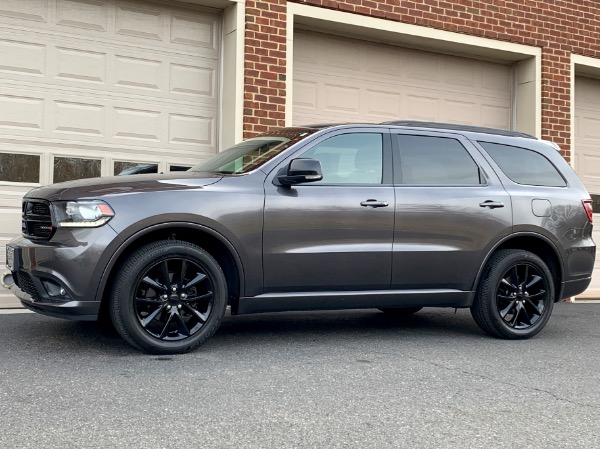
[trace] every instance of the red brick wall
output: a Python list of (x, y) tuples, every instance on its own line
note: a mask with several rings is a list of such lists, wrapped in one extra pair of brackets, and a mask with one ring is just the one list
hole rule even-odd
[[(600, 19), (597, 2), (582, 0), (573, 1), (493, 0), (485, 1), (463, 0), (295, 0), (300, 3), (434, 28), (539, 47), (543, 49), (542, 66), (542, 137), (557, 142), (569, 160), (570, 144), (570, 53), (600, 57)], [(244, 129), (246, 138), (270, 127), (283, 125), (285, 110), (285, 23), (286, 0), (248, 0), (247, 6), (245, 108)]]
[(246, 7), (244, 109), (244, 138), (250, 137), (274, 127), (285, 126), (285, 103), (286, 93), (285, 84), (286, 62), (286, 0), (246, 0)]

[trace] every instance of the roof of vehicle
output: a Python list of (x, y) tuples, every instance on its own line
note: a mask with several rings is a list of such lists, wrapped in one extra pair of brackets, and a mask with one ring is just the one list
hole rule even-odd
[[(495, 128), (468, 125), (449, 123), (433, 122), (406, 120), (396, 120), (383, 122), (375, 125), (386, 125), (415, 128), (423, 128), (443, 130), (467, 132), (497, 135), (509, 137), (518, 137), (532, 139), (537, 139), (533, 136), (526, 133)], [(343, 125), (374, 125), (373, 123), (328, 123), (326, 124), (319, 124), (307, 125), (306, 128), (319, 129), (323, 129)]]

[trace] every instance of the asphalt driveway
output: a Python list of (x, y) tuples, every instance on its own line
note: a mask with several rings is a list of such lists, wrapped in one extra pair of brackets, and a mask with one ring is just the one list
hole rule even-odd
[(545, 330), (532, 340), (512, 342), (488, 338), (475, 326), (467, 310), (429, 309), (407, 319), (389, 317), (375, 310), (310, 313), (287, 313), (227, 318), (218, 334), (200, 350), (183, 356), (148, 356), (131, 349), (110, 329), (91, 323), (76, 323), (30, 314), (0, 315), (0, 448), (389, 448), (598, 447), (600, 443), (600, 331), (598, 325), (600, 305), (560, 303)]

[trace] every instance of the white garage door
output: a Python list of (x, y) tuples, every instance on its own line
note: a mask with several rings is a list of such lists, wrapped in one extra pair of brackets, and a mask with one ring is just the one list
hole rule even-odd
[(313, 123), (362, 121), (377, 122), (401, 119), (448, 122), (511, 129), (512, 66), (427, 52), (298, 30), (294, 36), (293, 122), (296, 126)]
[[(574, 163), (576, 171), (590, 194), (600, 195), (600, 80), (584, 77), (576, 77), (575, 82), (575, 150)], [(583, 296), (600, 296), (600, 258), (597, 257), (591, 285)], [(596, 242), (600, 242), (600, 229), (597, 224), (600, 220), (600, 214), (594, 214), (595, 225), (593, 237)]]
[[(112, 175), (136, 162), (157, 164), (160, 171), (191, 165), (216, 151), (218, 131), (218, 74), (221, 33), (220, 14), (216, 11), (179, 3), (123, 0), (0, 0), (0, 273), (5, 267), (5, 243), (20, 231), (20, 203), (22, 195), (33, 186), (77, 178)], [(15, 304), (15, 298), (0, 287), (0, 307)]]
[(576, 77), (575, 86), (575, 167), (576, 171), (590, 193), (600, 194), (600, 80), (583, 77)]

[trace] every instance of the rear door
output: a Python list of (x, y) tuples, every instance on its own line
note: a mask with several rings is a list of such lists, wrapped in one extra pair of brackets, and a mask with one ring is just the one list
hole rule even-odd
[(493, 245), (512, 230), (512, 209), (510, 197), (487, 162), (467, 138), (454, 134), (399, 131), (392, 133), (396, 203), (393, 251), (392, 289), (449, 289), (467, 291), (472, 289), (474, 280), (484, 258)]
[(313, 291), (356, 291), (389, 289), (391, 278), (391, 259), (394, 217), (394, 190), (392, 179), (391, 144), (388, 129), (365, 128), (339, 131), (324, 136), (308, 148), (293, 155), (293, 158), (311, 158), (320, 160), (324, 177), (322, 181), (285, 187), (273, 185), (273, 177), (287, 166), (292, 158), (281, 163), (265, 181), (265, 198), (263, 244), (264, 287), (266, 292)]

